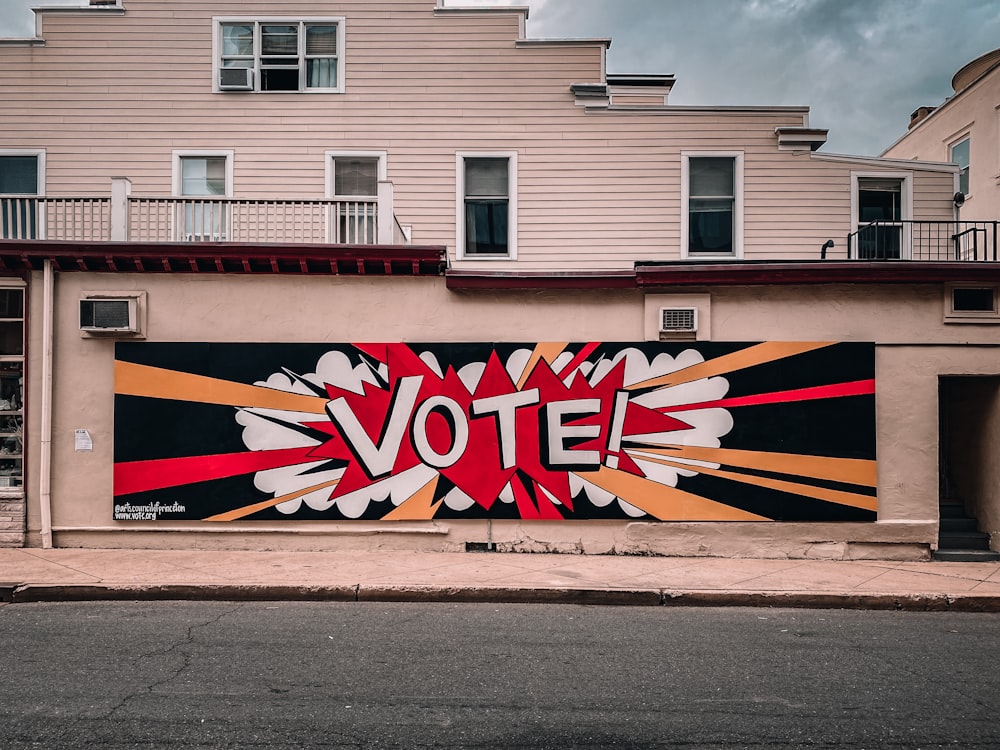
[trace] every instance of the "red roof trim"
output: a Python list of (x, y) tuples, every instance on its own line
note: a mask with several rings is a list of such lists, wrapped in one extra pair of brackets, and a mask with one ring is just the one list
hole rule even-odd
[(634, 271), (618, 271), (551, 273), (523, 273), (468, 271), (448, 269), (445, 274), (447, 288), (453, 290), (533, 290), (556, 289), (581, 290), (596, 289), (632, 289), (636, 287), (635, 275)]
[(372, 275), (440, 276), (444, 270), (446, 250), (444, 246), (377, 245), (305, 245), (250, 243), (162, 243), (84, 242), (0, 240), (0, 272), (16, 273), (42, 269), (44, 260), (51, 260), (57, 271), (76, 271), (154, 273)]
[(863, 284), (920, 283), (941, 283), (959, 281), (1000, 282), (1000, 263), (984, 262), (858, 261), (804, 261), (794, 262), (761, 261), (755, 262), (683, 263), (640, 263), (636, 265), (636, 283), (641, 288), (688, 286), (729, 285), (797, 285), (842, 283)]

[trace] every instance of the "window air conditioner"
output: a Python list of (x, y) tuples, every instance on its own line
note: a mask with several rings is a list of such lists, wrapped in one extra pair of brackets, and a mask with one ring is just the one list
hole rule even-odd
[(253, 70), (249, 68), (219, 68), (219, 89), (223, 91), (248, 91), (253, 90)]
[(691, 307), (682, 308), (660, 308), (660, 335), (682, 335), (693, 334), (697, 332), (697, 308)]
[(80, 309), (79, 318), (81, 331), (92, 333), (134, 333), (138, 331), (138, 307), (136, 298), (87, 298), (80, 300)]

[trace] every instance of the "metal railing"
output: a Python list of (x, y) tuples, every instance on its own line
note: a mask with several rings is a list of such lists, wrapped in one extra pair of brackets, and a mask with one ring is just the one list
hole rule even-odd
[(124, 195), (118, 211), (111, 197), (63, 197), (20, 195), (0, 195), (0, 239), (83, 241), (178, 242), (207, 242), (341, 244), (371, 245), (380, 243), (409, 244), (408, 234), (390, 210), (386, 238), (380, 239), (380, 207), (385, 201), (384, 196), (355, 200), (323, 199), (273, 199), (148, 197)]
[(909, 221), (876, 221), (862, 227), (848, 236), (848, 258), (854, 260), (976, 261), (996, 262), (998, 258), (997, 221)]

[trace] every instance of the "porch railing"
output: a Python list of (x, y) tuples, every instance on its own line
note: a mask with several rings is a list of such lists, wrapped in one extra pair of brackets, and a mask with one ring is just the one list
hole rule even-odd
[(75, 241), (99, 241), (109, 239), (111, 227), (111, 201), (109, 197), (62, 197), (15, 195), (0, 195), (0, 237), (10, 239), (57, 239)]
[(997, 262), (998, 258), (997, 221), (876, 221), (862, 227), (848, 236), (848, 258), (855, 260), (977, 261)]
[(134, 197), (129, 199), (129, 235), (131, 240), (154, 242), (255, 242), (376, 244), (378, 233), (377, 202), (373, 199), (369, 201), (309, 200), (254, 200), (219, 198), (170, 198)]
[(22, 195), (0, 195), (0, 239), (82, 241), (287, 243), (321, 244), (410, 244), (409, 231), (399, 223), (392, 209), (392, 183), (380, 182), (377, 196), (354, 200), (330, 199), (255, 199), (212, 197), (167, 197), (131, 196), (126, 181), (114, 180), (110, 197), (65, 197)]

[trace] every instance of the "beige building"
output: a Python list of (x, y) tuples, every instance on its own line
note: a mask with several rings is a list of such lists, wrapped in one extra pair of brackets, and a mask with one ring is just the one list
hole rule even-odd
[[(912, 113), (908, 132), (885, 151), (884, 156), (892, 158), (917, 159), (955, 162), (960, 168), (955, 190), (963, 194), (962, 216), (972, 216), (982, 219), (1000, 220), (1000, 79), (1000, 48), (974, 59), (957, 72), (952, 80), (954, 94), (938, 106), (922, 106)], [(995, 252), (995, 248), (987, 248), (987, 252)]]
[(822, 155), (826, 131), (812, 127), (805, 107), (692, 107), (670, 104), (671, 75), (608, 75), (608, 39), (528, 39), (525, 8), (472, 9), (412, 0), (265, 3), (254, 0), (94, 0), (88, 8), (39, 10), (35, 38), (0, 41), (5, 106), (0, 112), (0, 323), (4, 328), (0, 373), (0, 543), (51, 546), (288, 549), (372, 548), (553, 550), (592, 553), (924, 558), (941, 547), (1000, 546), (1000, 499), (995, 462), (1000, 404), (1000, 266), (980, 251), (986, 226), (953, 201), (960, 169), (947, 161)]

